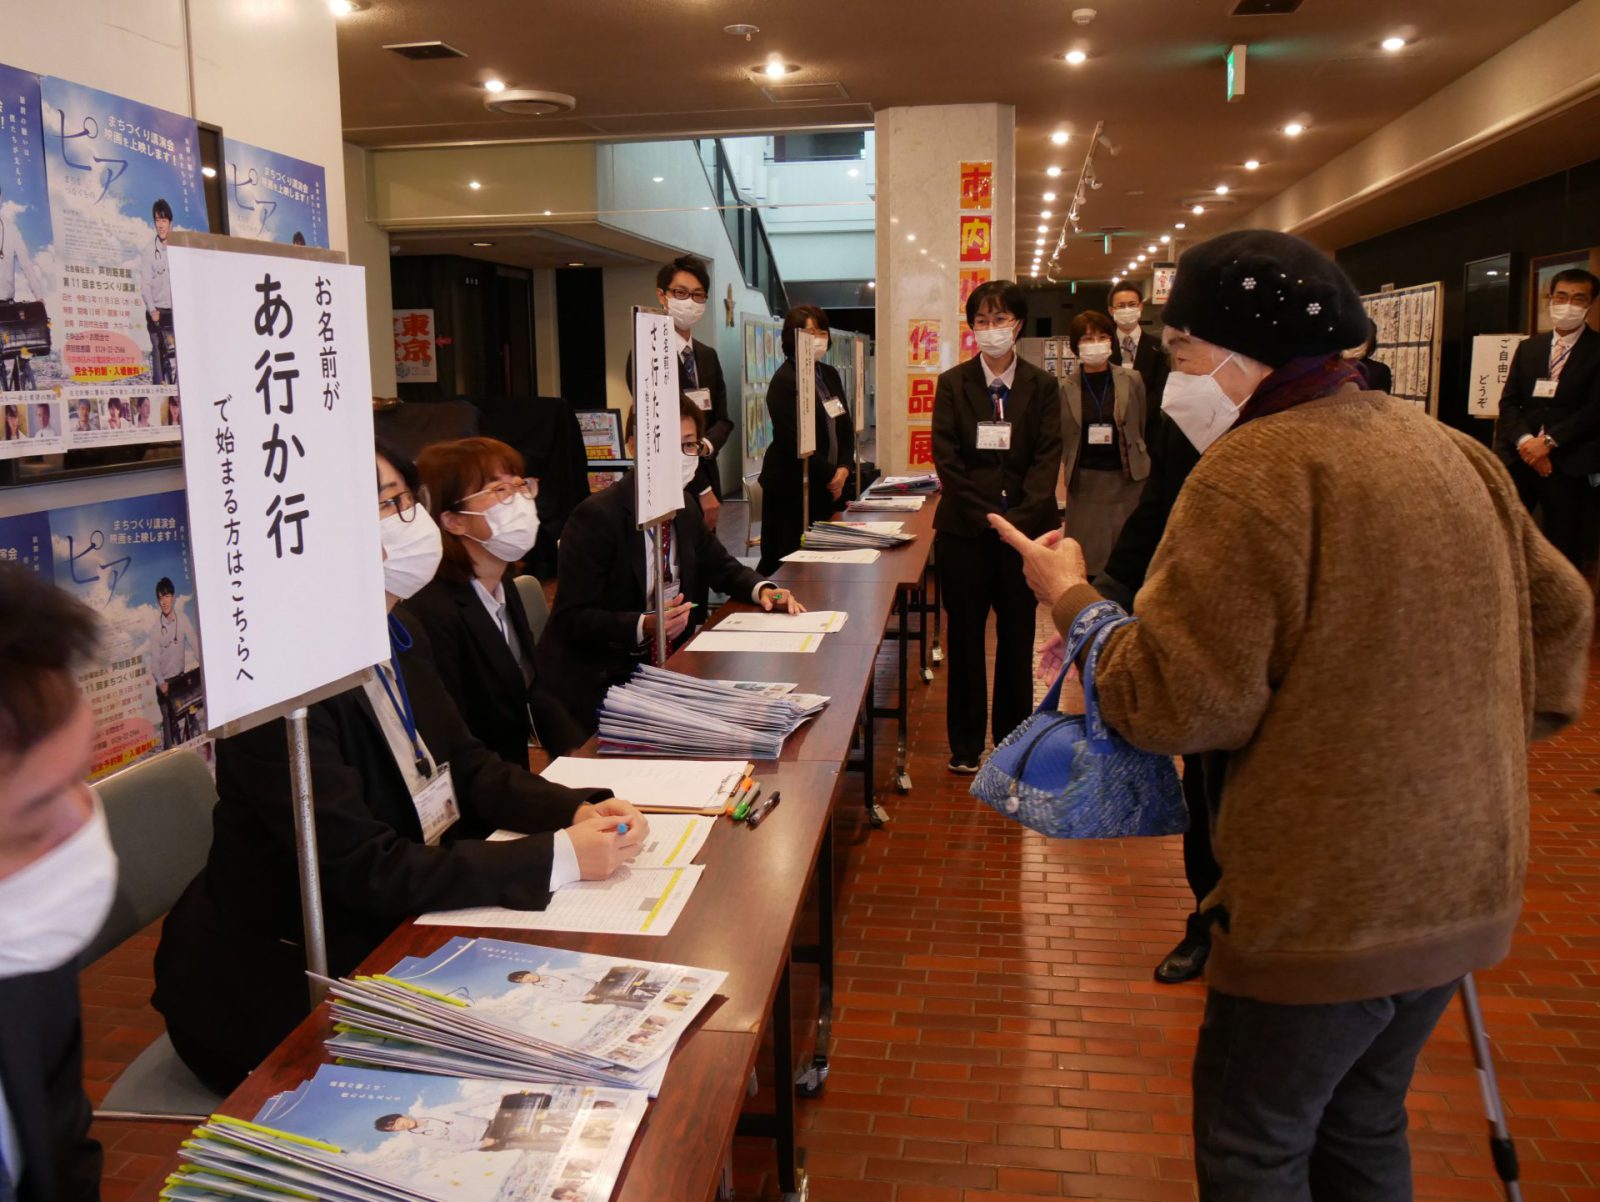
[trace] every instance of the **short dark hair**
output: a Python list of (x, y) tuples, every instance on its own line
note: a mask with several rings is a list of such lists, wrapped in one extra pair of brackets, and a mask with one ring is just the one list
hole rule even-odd
[(670, 287), (673, 279), (678, 273), (685, 272), (694, 276), (702, 288), (710, 292), (710, 276), (708, 268), (702, 260), (693, 256), (685, 255), (674, 259), (660, 268), (657, 275), (657, 289), (664, 292)]
[(169, 221), (173, 219), (173, 212), (169, 203), (165, 198), (158, 198), (152, 206), (152, 219), (165, 219)]
[(538, 975), (530, 970), (515, 970), (507, 975), (507, 981), (513, 983), (523, 983), (524, 978), (537, 976)]
[(785, 358), (794, 358), (797, 352), (795, 335), (797, 331), (804, 329), (808, 321), (814, 322), (819, 330), (827, 332), (831, 329), (827, 315), (823, 309), (813, 304), (800, 304), (790, 308), (784, 318), (780, 339)]
[(1085, 335), (1093, 333), (1104, 334), (1116, 344), (1116, 333), (1114, 323), (1103, 314), (1094, 310), (1086, 310), (1073, 318), (1069, 328), (1069, 340), (1074, 356), (1077, 356), (1080, 341)]
[(1369, 316), (1367, 336), (1364, 345), (1364, 358), (1372, 356), (1380, 348), (1379, 333), (1376, 321)]
[[(703, 411), (688, 397), (680, 394), (680, 421), (684, 418), (692, 418), (697, 438), (704, 438), (705, 420)], [(626, 440), (635, 437), (637, 427), (636, 422), (637, 405), (630, 407), (625, 423), (624, 434)]]
[(303, 232), (296, 230), (292, 236), (291, 243), (298, 246), (304, 246), (307, 244)]
[(126, 413), (127, 409), (126, 405), (122, 398), (113, 397), (109, 398), (107, 406), (109, 411), (113, 409), (120, 413)]
[(1586, 269), (1573, 267), (1561, 270), (1550, 279), (1550, 291), (1554, 291), (1556, 285), (1563, 283), (1581, 283), (1587, 285), (1591, 298), (1600, 296), (1600, 278)]
[(155, 594), (158, 599), (163, 596), (168, 595), (175, 595), (175, 587), (170, 578), (164, 576), (157, 583), (155, 587)]
[(968, 327), (973, 327), (977, 315), (986, 307), (998, 308), (1022, 322), (1026, 321), (1028, 309), (1025, 293), (1013, 280), (994, 280), (980, 286), (972, 292), (967, 301), (966, 314)]
[(1139, 285), (1131, 281), (1122, 281), (1112, 285), (1107, 296), (1107, 308), (1113, 307), (1117, 296), (1122, 293), (1132, 293), (1139, 301), (1141, 305), (1145, 302), (1142, 290)]
[(76, 710), (80, 696), (75, 677), (76, 669), (95, 653), (100, 626), (93, 611), (27, 567), (12, 563), (0, 563), (0, 610), (7, 618), (0, 626), (0, 761), (23, 753), (62, 727)]
[(407, 1116), (399, 1113), (390, 1113), (382, 1116), (375, 1120), (374, 1128), (379, 1131), (389, 1132), (395, 1130), (395, 1124)]
[(421, 500), (422, 487), (420, 474), (413, 460), (394, 444), (379, 436), (375, 441), (375, 453), (389, 462), (402, 477), (408, 490), (414, 494)]

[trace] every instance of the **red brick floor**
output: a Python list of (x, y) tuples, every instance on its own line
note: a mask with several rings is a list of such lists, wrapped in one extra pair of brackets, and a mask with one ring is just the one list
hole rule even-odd
[[(830, 1079), (823, 1099), (800, 1103), (801, 1138), (816, 1202), (993, 1202), (1042, 1197), (1175, 1201), (1194, 1198), (1189, 1128), (1189, 1064), (1204, 991), (1156, 985), (1150, 970), (1179, 935), (1189, 902), (1176, 840), (1051, 844), (979, 808), (945, 771), (943, 675), (914, 689), (911, 795), (885, 797), (894, 819), (882, 831), (866, 832), (852, 803), (840, 809), (839, 995)], [(1478, 978), (1529, 1202), (1600, 1202), (1600, 761), (1600, 674), (1591, 669), (1590, 716), (1576, 731), (1535, 750), (1532, 765), (1532, 861), (1523, 920), (1510, 960)], [(1427, 1048), (1410, 1098), (1418, 1198), (1491, 1200), (1501, 1196), (1487, 1153), (1483, 1112), (1459, 1015), (1453, 1010)], [(97, 1094), (159, 1025), (146, 1003), (153, 937), (144, 936), (92, 967), (84, 978), (90, 1089)], [(105, 1197), (114, 1202), (155, 1171), (184, 1132), (171, 1126), (100, 1124), (108, 1152)], [(769, 1144), (737, 1141), (734, 1178), (741, 1198), (775, 1198)], [(888, 790), (888, 755), (878, 772)]]

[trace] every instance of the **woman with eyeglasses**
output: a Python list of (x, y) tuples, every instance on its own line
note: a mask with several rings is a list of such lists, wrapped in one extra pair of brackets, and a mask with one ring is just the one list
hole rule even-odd
[(551, 690), (536, 675), (534, 657), (536, 639), (514, 580), (516, 566), (531, 550), (538, 535), (537, 480), (524, 478), (524, 460), (514, 448), (496, 439), (477, 437), (435, 444), (422, 450), (417, 463), (430, 511), (442, 531), (443, 558), (436, 577), (402, 607), (422, 625), (432, 645), (435, 665), (473, 735), (508, 762), (526, 768), (531, 744), (560, 756), (582, 744), (583, 737)]
[[(569, 790), (507, 763), (472, 736), (431, 660), (425, 634), (391, 612), (431, 580), (442, 558), (441, 534), (424, 505), (417, 470), (400, 455), (380, 447), (376, 457), (376, 492), (387, 607), (392, 656), (361, 685), (309, 707), (308, 729), (329, 965), (333, 976), (348, 975), (401, 921), (422, 912), (484, 906), (542, 910), (556, 890), (580, 879), (605, 879), (636, 856), (649, 827), (635, 807), (603, 790)], [(276, 720), (217, 742), (213, 841), (206, 864), (167, 917), (156, 957), (154, 1001), (179, 1056), (209, 1088), (227, 1094), (272, 1050), (307, 1013), (308, 1001), (285, 727)], [(524, 833), (520, 840), (488, 842), (498, 828)]]

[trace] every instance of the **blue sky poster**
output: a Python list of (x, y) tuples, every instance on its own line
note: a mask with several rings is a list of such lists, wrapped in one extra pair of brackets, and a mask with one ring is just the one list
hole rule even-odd
[(41, 98), (38, 76), (0, 64), (0, 305), (16, 301), (49, 302), (48, 281), (54, 274), (53, 241), (41, 132)]
[(224, 137), (225, 185), (229, 233), (234, 236), (288, 244), (298, 243), (312, 247), (329, 248), (329, 232), (325, 172), (319, 165)]

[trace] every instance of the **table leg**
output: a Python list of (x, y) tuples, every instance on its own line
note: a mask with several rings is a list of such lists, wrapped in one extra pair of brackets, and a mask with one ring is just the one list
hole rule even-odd
[(779, 1187), (786, 1199), (805, 1197), (804, 1178), (798, 1164), (796, 1133), (795, 1072), (790, 963), (786, 957), (774, 1002), (772, 1024), (774, 1052), (775, 1138)]
[(899, 615), (898, 649), (899, 701), (897, 712), (898, 734), (896, 773), (896, 787), (901, 794), (909, 793), (912, 784), (908, 769), (908, 729), (909, 707), (908, 678), (910, 591), (908, 587), (900, 591), (898, 603)]
[(818, 904), (818, 942), (813, 945), (798, 945), (792, 949), (792, 962), (818, 964), (818, 1013), (815, 1040), (810, 1067), (797, 1074), (796, 1085), (801, 1095), (810, 1098), (821, 1097), (828, 1076), (834, 989), (834, 875), (832, 817), (825, 827), (814, 878)]
[(934, 624), (934, 640), (930, 658), (935, 665), (942, 664), (943, 660), (942, 639), (942, 592), (939, 567), (935, 555), (930, 555), (932, 590), (929, 598)]
[(880, 828), (887, 819), (887, 813), (875, 801), (875, 739), (874, 724), (875, 718), (874, 683), (870, 684), (866, 702), (862, 709), (862, 752), (863, 792), (864, 804), (869, 825)]

